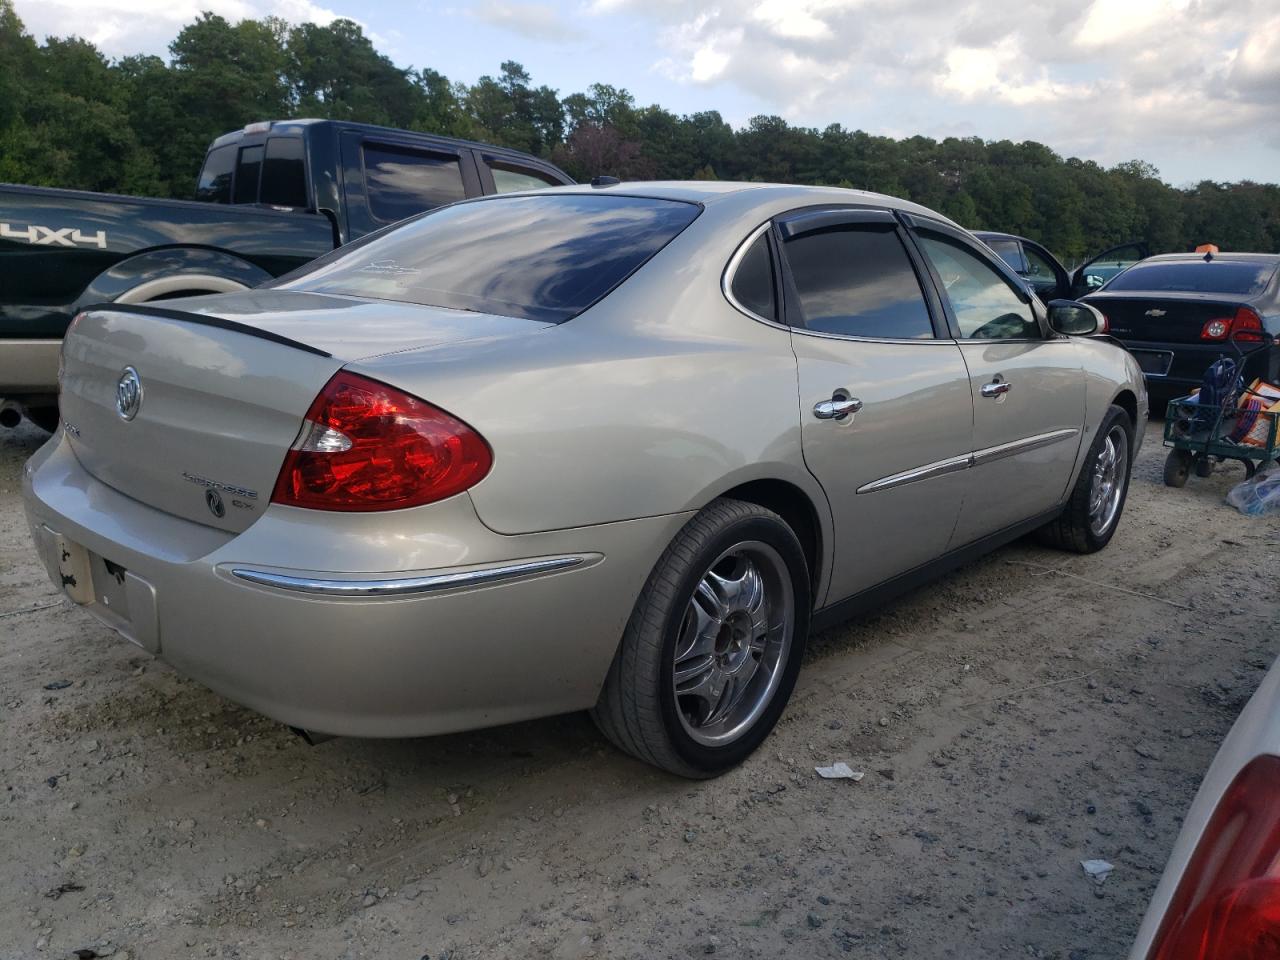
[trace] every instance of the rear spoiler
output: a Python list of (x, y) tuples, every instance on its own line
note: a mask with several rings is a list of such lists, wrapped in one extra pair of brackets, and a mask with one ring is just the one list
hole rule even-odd
[(108, 301), (87, 306), (77, 312), (105, 311), (163, 318), (228, 330), (277, 343), (323, 357), (332, 357), (331, 353), (270, 331), (217, 316), (140, 304), (119, 304)]

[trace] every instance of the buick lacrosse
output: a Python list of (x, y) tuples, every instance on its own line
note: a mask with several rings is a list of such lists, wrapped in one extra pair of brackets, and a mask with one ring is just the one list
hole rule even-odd
[(937, 213), (890, 197), (838, 189), (732, 183), (609, 183), (459, 202), (369, 236), (259, 290), (140, 306), (105, 305), (81, 311), (66, 338), (60, 374), (62, 429), (28, 464), (23, 481), (32, 535), (53, 579), (73, 601), (132, 641), (222, 694), (306, 732), (371, 737), (423, 736), (584, 709), (622, 750), (682, 776), (711, 776), (746, 758), (775, 725), (797, 681), (807, 634), (1025, 533), (1079, 553), (1104, 548), (1116, 530), (1147, 411), (1142, 372), (1126, 352), (1092, 334), (1097, 311), (1066, 300), (1044, 306), (990, 249)]

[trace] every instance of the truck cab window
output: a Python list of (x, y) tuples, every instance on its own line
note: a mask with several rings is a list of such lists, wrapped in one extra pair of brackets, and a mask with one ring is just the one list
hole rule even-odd
[(304, 143), (300, 137), (273, 137), (267, 141), (261, 180), (260, 201), (265, 204), (302, 208), (308, 207), (304, 152)]
[(457, 155), (434, 153), (384, 144), (365, 143), (362, 149), (369, 209), (373, 217), (384, 223), (394, 222), (435, 207), (464, 199), (466, 194)]
[(258, 189), (264, 151), (262, 146), (241, 147), (234, 184), (233, 204), (249, 204), (257, 202)]
[(495, 192), (499, 194), (520, 191), (541, 189), (562, 184), (543, 173), (514, 165), (490, 161), (488, 164), (494, 180)]
[(198, 180), (195, 197), (198, 201), (218, 203), (229, 203), (231, 199), (231, 181), (236, 158), (236, 146), (230, 145), (211, 150), (208, 154)]

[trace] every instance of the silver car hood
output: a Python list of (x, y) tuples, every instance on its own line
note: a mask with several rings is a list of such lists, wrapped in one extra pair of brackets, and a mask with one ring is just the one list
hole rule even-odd
[(448, 342), (525, 334), (554, 325), (532, 320), (407, 303), (282, 290), (262, 289), (243, 292), (176, 299), (149, 305), (213, 318), (256, 329), (317, 350), (346, 362)]

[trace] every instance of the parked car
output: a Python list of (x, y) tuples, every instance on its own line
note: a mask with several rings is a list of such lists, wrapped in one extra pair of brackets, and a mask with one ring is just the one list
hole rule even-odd
[(1280, 255), (1243, 253), (1171, 254), (1152, 257), (1130, 268), (1084, 299), (1108, 317), (1107, 330), (1136, 357), (1146, 376), (1149, 390), (1165, 399), (1185, 394), (1200, 385), (1206, 370), (1218, 357), (1247, 358), (1242, 368), (1246, 384), (1258, 376), (1271, 383), (1280, 382), (1280, 347), (1264, 344), (1263, 334), (1280, 335)]
[(1280, 660), (1267, 675), (1229, 733), (1207, 773), (1186, 818), (1130, 954), (1130, 960), (1262, 960), (1280, 955)]
[(684, 776), (710, 776), (744, 759), (774, 727), (795, 683), (807, 634), (1027, 532), (1072, 551), (1101, 550), (1115, 534), (1147, 411), (1141, 372), (1125, 350), (1091, 337), (1097, 311), (1064, 301), (1046, 310), (1007, 266), (961, 228), (925, 208), (887, 197), (842, 189), (725, 183), (627, 184), (488, 198), (444, 207), (320, 259), (289, 278), (249, 292), (147, 305), (102, 306), (79, 315), (64, 344), (63, 433), (34, 455), (23, 477), (31, 530), (53, 580), (90, 613), (222, 694), (301, 729), (356, 736), (422, 736), (589, 708), (607, 737), (636, 756)]
[(198, 178), (195, 203), (0, 184), (0, 425), (15, 427), (24, 411), (48, 430), (57, 426), (56, 379), (60, 339), (74, 313), (97, 302), (142, 303), (195, 294), (245, 290), (282, 274), (336, 247), (410, 215), (463, 198), (573, 182), (563, 171), (534, 157), (489, 145), (347, 122), (299, 120), (255, 123), (213, 141)]
[(975, 235), (989, 246), (1025, 280), (1039, 297), (1046, 302), (1055, 299), (1076, 299), (1100, 287), (1109, 279), (1136, 262), (1150, 256), (1150, 250), (1146, 243), (1132, 241), (1109, 248), (1086, 262), (1074, 271), (1068, 271), (1057, 258), (1043, 246), (1027, 238), (1011, 234), (976, 230)]

